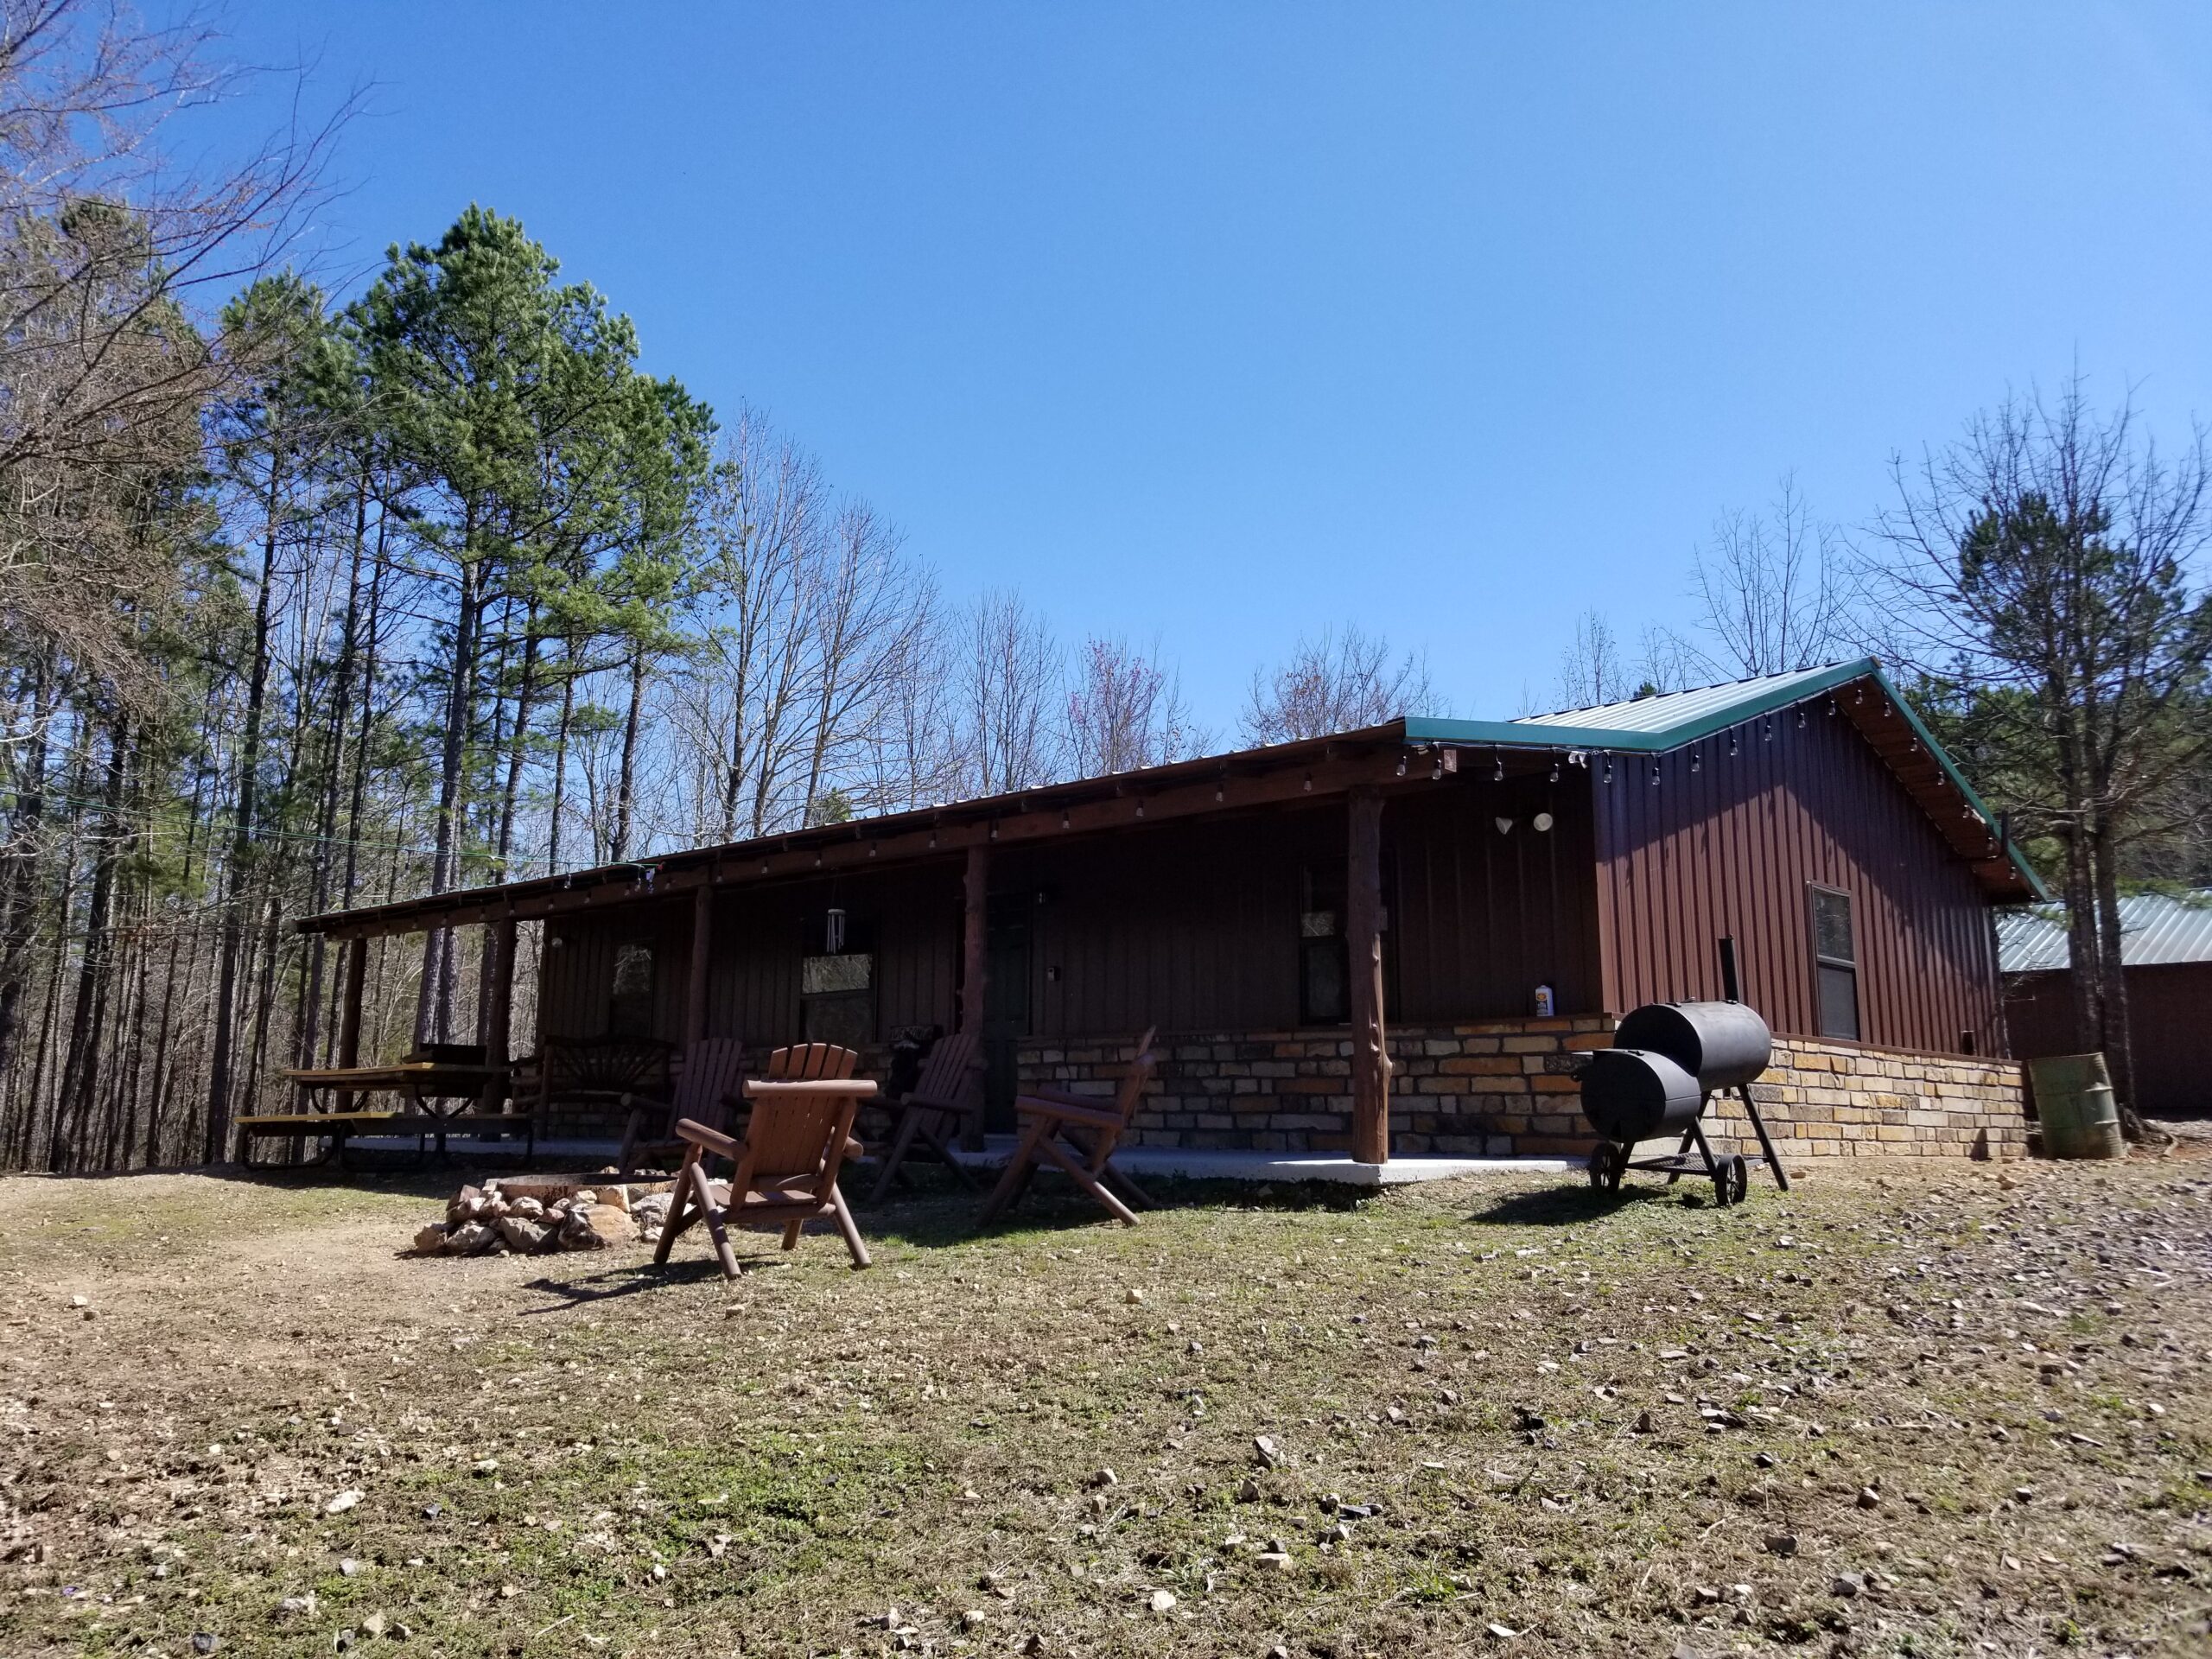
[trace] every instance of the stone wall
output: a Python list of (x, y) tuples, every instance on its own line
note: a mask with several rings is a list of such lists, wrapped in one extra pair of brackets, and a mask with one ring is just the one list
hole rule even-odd
[[(1777, 1039), (1774, 1063), (1753, 1092), (1785, 1157), (1862, 1154), (2017, 1156), (2024, 1149), (2026, 1126), (2018, 1065), (2009, 1062), (1905, 1052), (1849, 1045)], [(1575, 1055), (1611, 1043), (1611, 1016), (1493, 1020), (1393, 1031), (1393, 1151), (1465, 1156), (1586, 1154), (1595, 1139), (1580, 1113)], [(1297, 1152), (1344, 1152), (1350, 1143), (1350, 1040), (1338, 1035), (1286, 1032), (1186, 1034), (1160, 1038), (1162, 1065), (1137, 1116), (1131, 1141), (1143, 1144)], [(1128, 1043), (1036, 1040), (1023, 1043), (1020, 1066), (1025, 1085), (1109, 1094), (1129, 1052)], [(1720, 1135), (1753, 1139), (1738, 1104), (1716, 1102)]]

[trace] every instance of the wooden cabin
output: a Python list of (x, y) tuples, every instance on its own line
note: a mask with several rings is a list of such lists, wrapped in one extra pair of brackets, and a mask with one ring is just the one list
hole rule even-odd
[[(1101, 1082), (1141, 1029), (1159, 1026), (1166, 1058), (1135, 1138), (1160, 1143), (1389, 1154), (1581, 1149), (1569, 1055), (1607, 1041), (1618, 1014), (1646, 1001), (1719, 995), (1719, 938), (1736, 939), (1744, 993), (1784, 1040), (1766, 1089), (1805, 1150), (1958, 1149), (2015, 1135), (2019, 1093), (2004, 1046), (1992, 910), (2041, 891), (1994, 820), (1871, 659), (1845, 664), (1511, 722), (1408, 718), (1365, 730), (309, 919), (301, 926), (344, 939), (471, 924), (490, 929), (496, 963), (511, 963), (518, 925), (544, 928), (536, 1028), (512, 1046), (604, 1034), (774, 1043), (827, 1038), (876, 1052), (899, 1033), (982, 1027), (995, 1128), (1022, 1081)], [(505, 993), (486, 1014), (486, 1040), (505, 1052)]]

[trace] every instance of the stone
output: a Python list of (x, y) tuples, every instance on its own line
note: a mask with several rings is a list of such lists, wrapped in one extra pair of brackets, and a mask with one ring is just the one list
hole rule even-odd
[(300, 1595), (285, 1597), (279, 1603), (279, 1611), (283, 1615), (298, 1618), (313, 1618), (318, 1610), (319, 1603), (315, 1592), (309, 1592)]
[(1236, 1492), (1236, 1501), (1248, 1503), (1258, 1502), (1262, 1497), (1261, 1490), (1255, 1480), (1248, 1476), (1241, 1484)]
[(525, 1196), (514, 1200), (509, 1205), (508, 1214), (511, 1217), (534, 1221), (542, 1217), (544, 1212), (544, 1205), (536, 1198)]
[(1880, 1508), (1881, 1501), (1878, 1492), (1872, 1486), (1861, 1487), (1856, 1499), (1856, 1506), (1862, 1510), (1875, 1510)]
[(338, 1565), (338, 1569), (342, 1577), (351, 1578), (358, 1576), (361, 1571), (361, 1564), (356, 1560), (346, 1558), (340, 1560)]
[(363, 1619), (361, 1628), (365, 1633), (372, 1637), (382, 1636), (385, 1632), (388, 1622), (385, 1614), (380, 1610), (370, 1613)]
[(1263, 1467), (1274, 1469), (1281, 1462), (1281, 1454), (1272, 1437), (1262, 1434), (1255, 1437), (1253, 1444), (1255, 1454)]
[(512, 1212), (495, 1224), (500, 1236), (513, 1252), (526, 1254), (543, 1249), (554, 1236), (555, 1230), (518, 1213)]
[(1132, 1287), (1125, 1292), (1125, 1303), (1133, 1306), (1142, 1306), (1146, 1300), (1144, 1292), (1141, 1289)]
[(1178, 1599), (1170, 1592), (1165, 1589), (1157, 1589), (1151, 1593), (1148, 1603), (1150, 1611), (1155, 1614), (1165, 1614), (1172, 1611), (1178, 1605)]
[(472, 1471), (476, 1477), (486, 1478), (496, 1475), (500, 1466), (497, 1458), (486, 1457), (477, 1461), (473, 1466)]
[(193, 1634), (190, 1639), (190, 1644), (194, 1654), (201, 1656), (212, 1655), (219, 1651), (221, 1646), (220, 1637), (210, 1632), (200, 1631)]
[(1800, 1542), (1796, 1534), (1783, 1532), (1767, 1535), (1764, 1541), (1765, 1549), (1770, 1553), (1783, 1557), (1794, 1556), (1797, 1552)]
[(479, 1220), (469, 1220), (462, 1223), (449, 1234), (443, 1247), (444, 1254), (457, 1255), (473, 1255), (488, 1249), (498, 1236), (492, 1227)]
[(477, 1218), (484, 1196), (480, 1189), (474, 1185), (464, 1185), (459, 1193), (448, 1203), (448, 1222), (455, 1224)]
[(1831, 1583), (1831, 1593), (1845, 1599), (1853, 1599), (1864, 1592), (1866, 1581), (1862, 1574), (1847, 1572), (1837, 1574)]
[(423, 1255), (438, 1254), (443, 1250), (448, 1235), (444, 1224), (433, 1223), (422, 1227), (415, 1236), (414, 1247), (416, 1253)]
[(358, 1505), (365, 1495), (359, 1489), (348, 1489), (334, 1496), (324, 1504), (324, 1512), (328, 1515), (336, 1515), (346, 1512)]

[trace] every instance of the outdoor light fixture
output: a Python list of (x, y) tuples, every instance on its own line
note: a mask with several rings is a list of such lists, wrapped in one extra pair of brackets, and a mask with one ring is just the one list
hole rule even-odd
[(1649, 780), (1652, 786), (1659, 786), (1661, 780), (1661, 770), (1659, 761), (1655, 758), (1650, 764), (1650, 774)]
[(1408, 774), (1408, 762), (1405, 755), (1402, 751), (1398, 758), (1395, 770), (1397, 777), (1402, 779)]
[(1763, 724), (1763, 741), (1770, 741), (1773, 735), (1773, 720), (1769, 716)]
[(1505, 776), (1505, 770), (1503, 764), (1502, 754), (1497, 754), (1494, 758), (1493, 782), (1503, 782)]
[(1801, 730), (1806, 728), (1808, 721), (1808, 717), (1805, 710), (1801, 707), (1798, 710), (1798, 725)]
[(1516, 820), (1510, 817), (1498, 817), (1494, 820), (1500, 835), (1509, 834)]
[(1146, 816), (1144, 801), (1141, 799), (1136, 804), (1135, 813), (1136, 818), (1142, 819)]
[(1737, 755), (1738, 752), (1738, 734), (1734, 728), (1731, 728), (1729, 734), (1729, 754), (1732, 758)]
[(1309, 793), (1313, 788), (1313, 779), (1310, 771), (1304, 776), (1302, 789)]
[(1064, 830), (1070, 828), (1070, 813), (1064, 809), (1060, 822), (1060, 827)]
[(1224, 788), (1222, 783), (1217, 781), (1213, 798), (1217, 804), (1224, 800)]
[(1609, 785), (1612, 780), (1612, 760), (1609, 754), (1605, 760), (1603, 773), (1603, 781)]
[(1549, 811), (1542, 811), (1535, 814), (1532, 820), (1532, 827), (1538, 832), (1548, 832), (1553, 827), (1554, 821), (1554, 816)]

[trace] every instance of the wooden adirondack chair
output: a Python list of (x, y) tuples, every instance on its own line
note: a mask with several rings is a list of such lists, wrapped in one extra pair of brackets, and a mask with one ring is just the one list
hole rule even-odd
[(682, 1157), (686, 1143), (674, 1136), (673, 1125), (677, 1119), (687, 1118), (726, 1130), (742, 1084), (742, 1045), (737, 1039), (702, 1039), (690, 1046), (672, 1100), (642, 1092), (626, 1093), (620, 1103), (628, 1109), (629, 1116), (620, 1158), (620, 1180), (629, 1181), (642, 1155), (651, 1157), (658, 1167)]
[(952, 1154), (950, 1141), (963, 1117), (981, 1109), (980, 1085), (984, 1063), (978, 1051), (979, 1033), (972, 1030), (944, 1036), (930, 1049), (917, 1082), (903, 1098), (901, 1116), (869, 1201), (880, 1204), (887, 1196), (917, 1140), (923, 1141), (971, 1189), (976, 1184), (972, 1174)]
[(531, 1113), (533, 1138), (545, 1137), (553, 1109), (562, 1106), (584, 1106), (598, 1111), (620, 1108), (626, 1096), (633, 1093), (657, 1099), (669, 1095), (669, 1063), (673, 1046), (655, 1039), (608, 1037), (594, 1039), (547, 1039), (533, 1063), (537, 1077)]
[(860, 1059), (856, 1051), (821, 1041), (785, 1046), (771, 1052), (766, 1065), (766, 1080), (776, 1082), (851, 1078)]
[[(689, 1119), (677, 1121), (677, 1134), (689, 1145), (654, 1259), (665, 1263), (676, 1236), (696, 1219), (704, 1219), (724, 1274), (734, 1279), (741, 1272), (728, 1236), (728, 1228), (781, 1224), (785, 1249), (795, 1249), (806, 1221), (824, 1218), (836, 1221), (858, 1270), (870, 1265), (870, 1257), (836, 1182), (843, 1159), (860, 1149), (850, 1133), (859, 1104), (876, 1093), (875, 1083), (851, 1077), (859, 1057), (851, 1051), (817, 1043), (777, 1052), (770, 1058), (770, 1074), (803, 1071), (812, 1074), (797, 1081), (747, 1080), (741, 1087), (753, 1109), (743, 1139)], [(734, 1166), (726, 1200), (718, 1205), (703, 1162), (709, 1154), (728, 1157)]]
[(1014, 1155), (979, 1216), (979, 1224), (988, 1224), (1019, 1199), (1042, 1161), (1065, 1172), (1124, 1225), (1137, 1225), (1136, 1214), (1105, 1185), (1110, 1179), (1140, 1205), (1152, 1207), (1150, 1200), (1128, 1175), (1113, 1166), (1110, 1158), (1121, 1135), (1127, 1131), (1158, 1058), (1151, 1048), (1156, 1028), (1146, 1030), (1111, 1100), (1048, 1091), (1017, 1096), (1014, 1105), (1023, 1126)]

